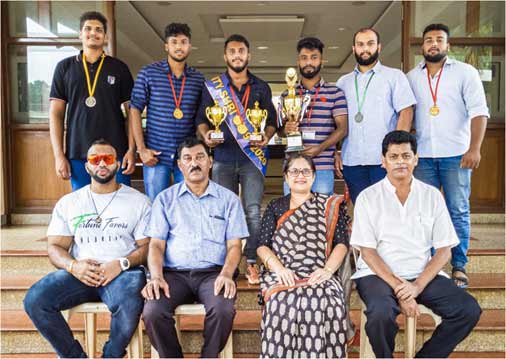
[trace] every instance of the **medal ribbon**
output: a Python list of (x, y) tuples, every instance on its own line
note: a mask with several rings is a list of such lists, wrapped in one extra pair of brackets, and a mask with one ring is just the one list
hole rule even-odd
[(370, 77), (362, 94), (362, 103), (360, 100), (358, 87), (358, 83), (357, 79), (358, 75), (359, 74), (355, 73), (355, 86), (357, 101), (358, 113), (363, 113), (361, 112), (364, 102), (365, 104), (365, 100), (368, 88), (372, 79), (375, 74), (375, 72), (373, 71)]
[[(307, 122), (310, 127), (311, 119), (312, 115), (314, 106), (316, 101), (317, 101), (321, 86), (320, 86), (318, 87), (317, 88), (315, 94), (311, 101), (310, 105), (311, 107), (307, 118)], [(300, 98), (301, 97), (303, 96), (302, 89), (299, 89)]]
[(428, 68), (426, 68), (427, 70), (427, 77), (431, 94), (433, 101), (434, 106), (436, 106), (437, 102), (437, 95), (440, 79), (441, 79), (444, 66), (444, 63), (439, 72), (439, 76), (437, 80), (436, 85), (435, 91), (433, 90), (431, 81), (430, 77), (430, 73)]
[(93, 82), (93, 86), (91, 85), (90, 76), (88, 70), (84, 53), (83, 54), (83, 65), (86, 79), (87, 83), (88, 93), (89, 91), (89, 97), (93, 97), (96, 88), (97, 82), (104, 60), (106, 56), (105, 53), (102, 53), (100, 62), (95, 76)]
[(183, 78), (179, 96), (179, 98), (176, 98), (176, 94), (174, 85), (172, 79), (172, 75), (169, 73), (167, 76), (169, 80), (171, 87), (175, 104), (176, 109), (180, 109), (181, 101), (182, 103), (182, 98), (184, 90), (186, 78), (187, 77), (183, 75)]
[[(248, 84), (244, 93), (241, 99), (241, 103), (244, 109), (246, 109), (248, 104), (251, 86)], [(230, 85), (230, 90), (232, 97), (232, 99), (237, 110), (239, 116), (244, 123), (244, 119), (243, 119), (239, 110), (236, 93), (233, 89), (232, 85)]]

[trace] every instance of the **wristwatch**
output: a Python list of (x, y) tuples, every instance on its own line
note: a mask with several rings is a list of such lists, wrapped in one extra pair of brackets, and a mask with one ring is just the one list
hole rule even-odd
[(128, 258), (119, 258), (120, 266), (122, 270), (123, 271), (128, 270), (130, 267), (130, 260), (129, 262)]

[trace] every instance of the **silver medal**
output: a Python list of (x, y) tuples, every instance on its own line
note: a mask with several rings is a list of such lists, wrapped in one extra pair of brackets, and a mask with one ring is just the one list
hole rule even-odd
[(85, 102), (86, 106), (91, 108), (95, 106), (96, 104), (96, 100), (94, 96), (88, 96), (90, 97), (86, 98)]
[(364, 118), (362, 113), (360, 112), (358, 112), (355, 116), (355, 121), (358, 123), (362, 122)]

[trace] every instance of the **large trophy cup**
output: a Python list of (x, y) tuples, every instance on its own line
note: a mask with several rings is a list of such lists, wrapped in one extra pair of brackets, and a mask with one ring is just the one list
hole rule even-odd
[(252, 141), (262, 141), (263, 137), (262, 133), (260, 132), (260, 128), (263, 121), (267, 118), (268, 114), (267, 110), (263, 109), (260, 109), (258, 101), (255, 101), (254, 108), (246, 110), (246, 116), (248, 120), (252, 125), (254, 129), (253, 133), (250, 135), (249, 140)]
[(210, 122), (214, 125), (215, 128), (213, 132), (211, 132), (210, 137), (211, 140), (220, 141), (224, 141), (224, 134), (219, 128), (221, 124), (227, 116), (227, 111), (226, 107), (220, 107), (217, 101), (215, 101), (214, 106), (210, 106), (206, 108), (206, 116)]
[[(310, 102), (310, 96), (306, 94), (305, 96), (297, 96), (295, 92), (295, 88), (297, 81), (297, 74), (295, 68), (287, 68), (285, 79), (288, 87), (288, 94), (284, 97), (282, 97), (282, 111), (284, 116), (288, 122), (293, 122), (298, 124), (301, 120)], [(287, 133), (287, 147), (285, 152), (298, 152), (304, 150), (301, 133), (298, 131)]]

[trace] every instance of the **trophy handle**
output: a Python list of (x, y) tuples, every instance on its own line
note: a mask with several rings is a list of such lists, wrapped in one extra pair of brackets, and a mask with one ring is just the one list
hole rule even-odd
[(206, 116), (209, 121), (212, 122), (211, 117), (211, 108), (209, 107), (207, 107), (205, 111)]

